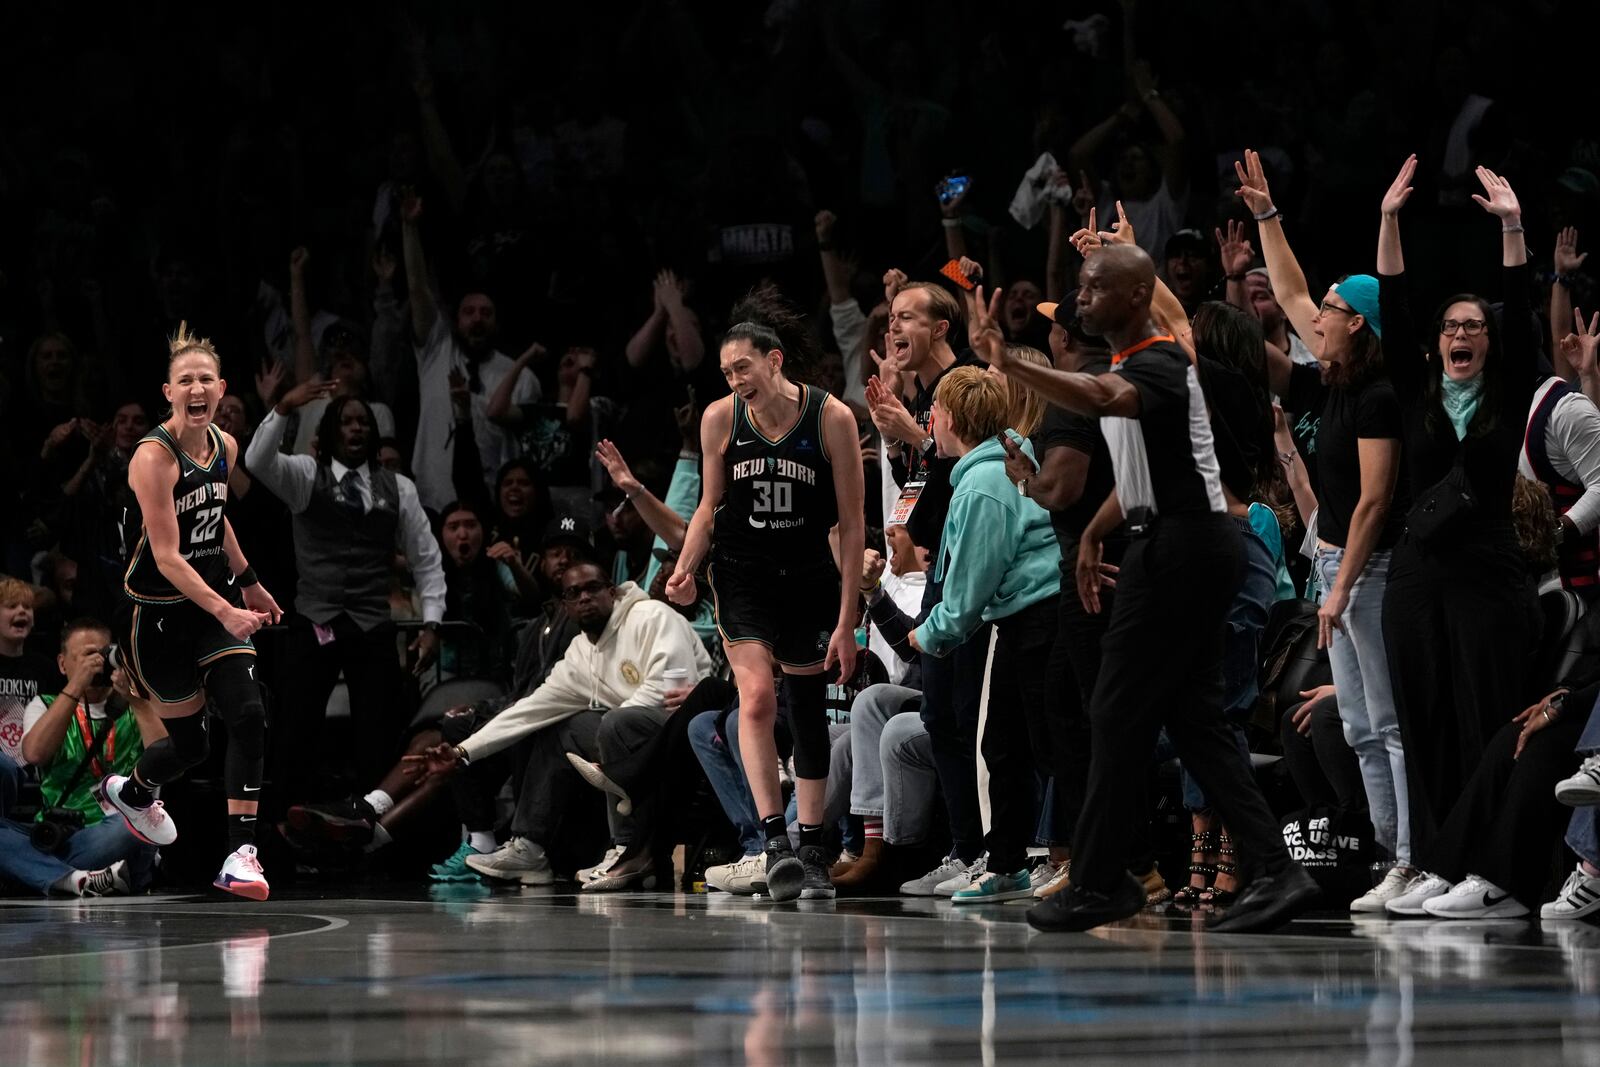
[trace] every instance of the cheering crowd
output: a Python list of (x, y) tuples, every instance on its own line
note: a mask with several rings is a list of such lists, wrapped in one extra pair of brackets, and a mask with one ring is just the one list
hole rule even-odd
[[(1587, 608), (1600, 590), (1600, 306), (1579, 240), (1600, 196), (1595, 145), (1574, 141), (1539, 166), (1506, 130), (1512, 107), (1468, 89), (1460, 47), (1438, 52), (1428, 132), (1408, 158), (1401, 122), (1367, 145), (1354, 134), (1381, 86), (1332, 109), (1312, 151), (1196, 148), (1208, 125), (1192, 83), (1169, 94), (1146, 56), (1172, 32), (1132, 0), (1064, 30), (1037, 68), (1058, 78), (1036, 114), (1032, 156), (1011, 115), (945, 151), (971, 117), (958, 89), (912, 90), (942, 39), (866, 26), (851, 5), (773, 5), (729, 73), (712, 73), (710, 30), (681, 3), (641, 5), (619, 47), (686, 78), (683, 122), (597, 91), (520, 90), (500, 122), (462, 50), (491, 44), (400, 19), (386, 80), (407, 85), (405, 113), (353, 189), (261, 124), (240, 125), (225, 157), (237, 261), (221, 272), (189, 235), (156, 241), (143, 297), (127, 281), (134, 217), (71, 151), (39, 193), (34, 293), (4, 310), (33, 340), (6, 353), (5, 573), (0, 592), (0, 878), (38, 892), (141, 892), (165, 865), (95, 794), (170, 732), (137, 702), (115, 634), (138, 544), (127, 528), (129, 458), (160, 419), (161, 337), (187, 317), (214, 334), (226, 388), (215, 423), (240, 443), (227, 475), (227, 521), (285, 618), (255, 635), (266, 718), (261, 843), (306, 870), (347, 866), (401, 842), (431, 854), (435, 881), (574, 882), (586, 893), (669, 885), (681, 844), (684, 884), (781, 897), (766, 877), (791, 837), (806, 870), (801, 895), (905, 893), (976, 905), (1028, 898), (1036, 927), (1078, 930), (1155, 905), (1216, 911), (1221, 930), (1269, 926), (1312, 902), (1398, 916), (1580, 918), (1600, 909), (1600, 649)], [(804, 511), (836, 528), (829, 554), (734, 571), (721, 525), (711, 567), (695, 523), (764, 470), (775, 477), (738, 504), (766, 538)], [(757, 421), (707, 431), (730, 385), (747, 409), (780, 374), (817, 428), (741, 450)], [(757, 54), (784, 69), (823, 63), (831, 97), (813, 104), (770, 85), (748, 115), (718, 87), (752, 72)], [(751, 606), (833, 622), (846, 617), (805, 649), (743, 627)], [(740, 647), (758, 643), (783, 667), (828, 665), (754, 688)], [(324, 203), (359, 196), (354, 220), (297, 206), (313, 174)], [(1014, 41), (992, 36), (976, 60), (993, 90)], [(1331, 90), (1351, 62), (1337, 42), (1317, 55)], [(800, 143), (760, 134), (759, 113), (806, 132)], [(1172, 804), (1184, 811), (1187, 864), (1170, 849)], [(859, 505), (838, 509), (832, 486), (855, 480)], [(1344, 162), (1310, 177), (1305, 162), (1337, 150)]]

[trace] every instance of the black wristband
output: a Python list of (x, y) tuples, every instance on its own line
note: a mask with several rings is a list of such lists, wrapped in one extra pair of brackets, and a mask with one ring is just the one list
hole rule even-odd
[(1242, 282), (1247, 275), (1244, 273), (1225, 274), (1225, 280), (1231, 282)]
[(244, 570), (235, 576), (235, 584), (242, 588), (253, 586), (259, 584), (259, 579), (252, 566), (247, 565)]

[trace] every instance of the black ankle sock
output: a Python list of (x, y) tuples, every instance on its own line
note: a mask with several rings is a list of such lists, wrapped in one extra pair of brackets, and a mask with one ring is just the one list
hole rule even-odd
[(230, 851), (236, 851), (242, 846), (255, 844), (256, 814), (243, 815), (230, 813), (227, 818), (228, 834), (228, 843)]
[(130, 774), (121, 788), (119, 795), (122, 800), (130, 806), (137, 808), (145, 808), (150, 806), (154, 800), (153, 794), (149, 788), (138, 780), (136, 776)]
[(799, 826), (800, 847), (815, 846), (820, 848), (823, 844), (821, 824), (813, 825), (802, 823)]
[(762, 818), (762, 827), (764, 835), (769, 841), (775, 838), (783, 838), (787, 843), (787, 822), (782, 814)]

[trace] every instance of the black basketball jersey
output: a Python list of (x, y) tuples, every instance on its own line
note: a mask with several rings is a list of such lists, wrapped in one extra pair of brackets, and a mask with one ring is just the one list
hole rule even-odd
[[(224, 510), (227, 497), (228, 467), (223, 435), (215, 426), (207, 427), (215, 451), (209, 464), (203, 466), (182, 450), (163, 425), (159, 425), (141, 440), (135, 450), (152, 442), (166, 449), (179, 464), (179, 476), (173, 488), (180, 553), (212, 589), (227, 596), (232, 572), (224, 547)], [(171, 603), (187, 599), (160, 571), (152, 555), (136, 498), (126, 512), (127, 542), (134, 545), (124, 580), (125, 591), (133, 600), (143, 603)]]
[(832, 465), (824, 439), (822, 413), (829, 396), (824, 390), (801, 384), (799, 419), (788, 433), (773, 441), (754, 426), (744, 401), (735, 394), (732, 428), (724, 452), (724, 493), (715, 513), (713, 544), (719, 555), (770, 560), (776, 566), (824, 562), (831, 559), (827, 537), (838, 516)]

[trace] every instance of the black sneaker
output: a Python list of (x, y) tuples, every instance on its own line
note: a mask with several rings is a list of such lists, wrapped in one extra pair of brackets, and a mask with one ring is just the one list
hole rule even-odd
[(1084, 931), (1136, 915), (1145, 907), (1146, 893), (1141, 881), (1125, 874), (1112, 894), (1098, 893), (1073, 883), (1031, 908), (1027, 914), (1028, 923), (1036, 929), (1047, 931)]
[(806, 881), (806, 872), (804, 866), (793, 850), (786, 835), (769, 838), (765, 851), (768, 893), (770, 899), (775, 902), (794, 900), (799, 897)]
[(310, 843), (339, 844), (364, 846), (372, 841), (375, 812), (364, 799), (357, 798), (331, 803), (290, 806), (286, 814), (286, 824), (297, 839)]
[(798, 851), (798, 858), (803, 868), (803, 883), (799, 899), (808, 900), (834, 899), (837, 893), (830, 877), (825, 855), (820, 847), (812, 845), (801, 847)]
[(1271, 930), (1288, 922), (1315, 902), (1320, 893), (1317, 883), (1297, 864), (1291, 864), (1287, 869), (1275, 875), (1262, 875), (1253, 880), (1224, 915), (1208, 924), (1207, 931), (1221, 933), (1245, 933)]

